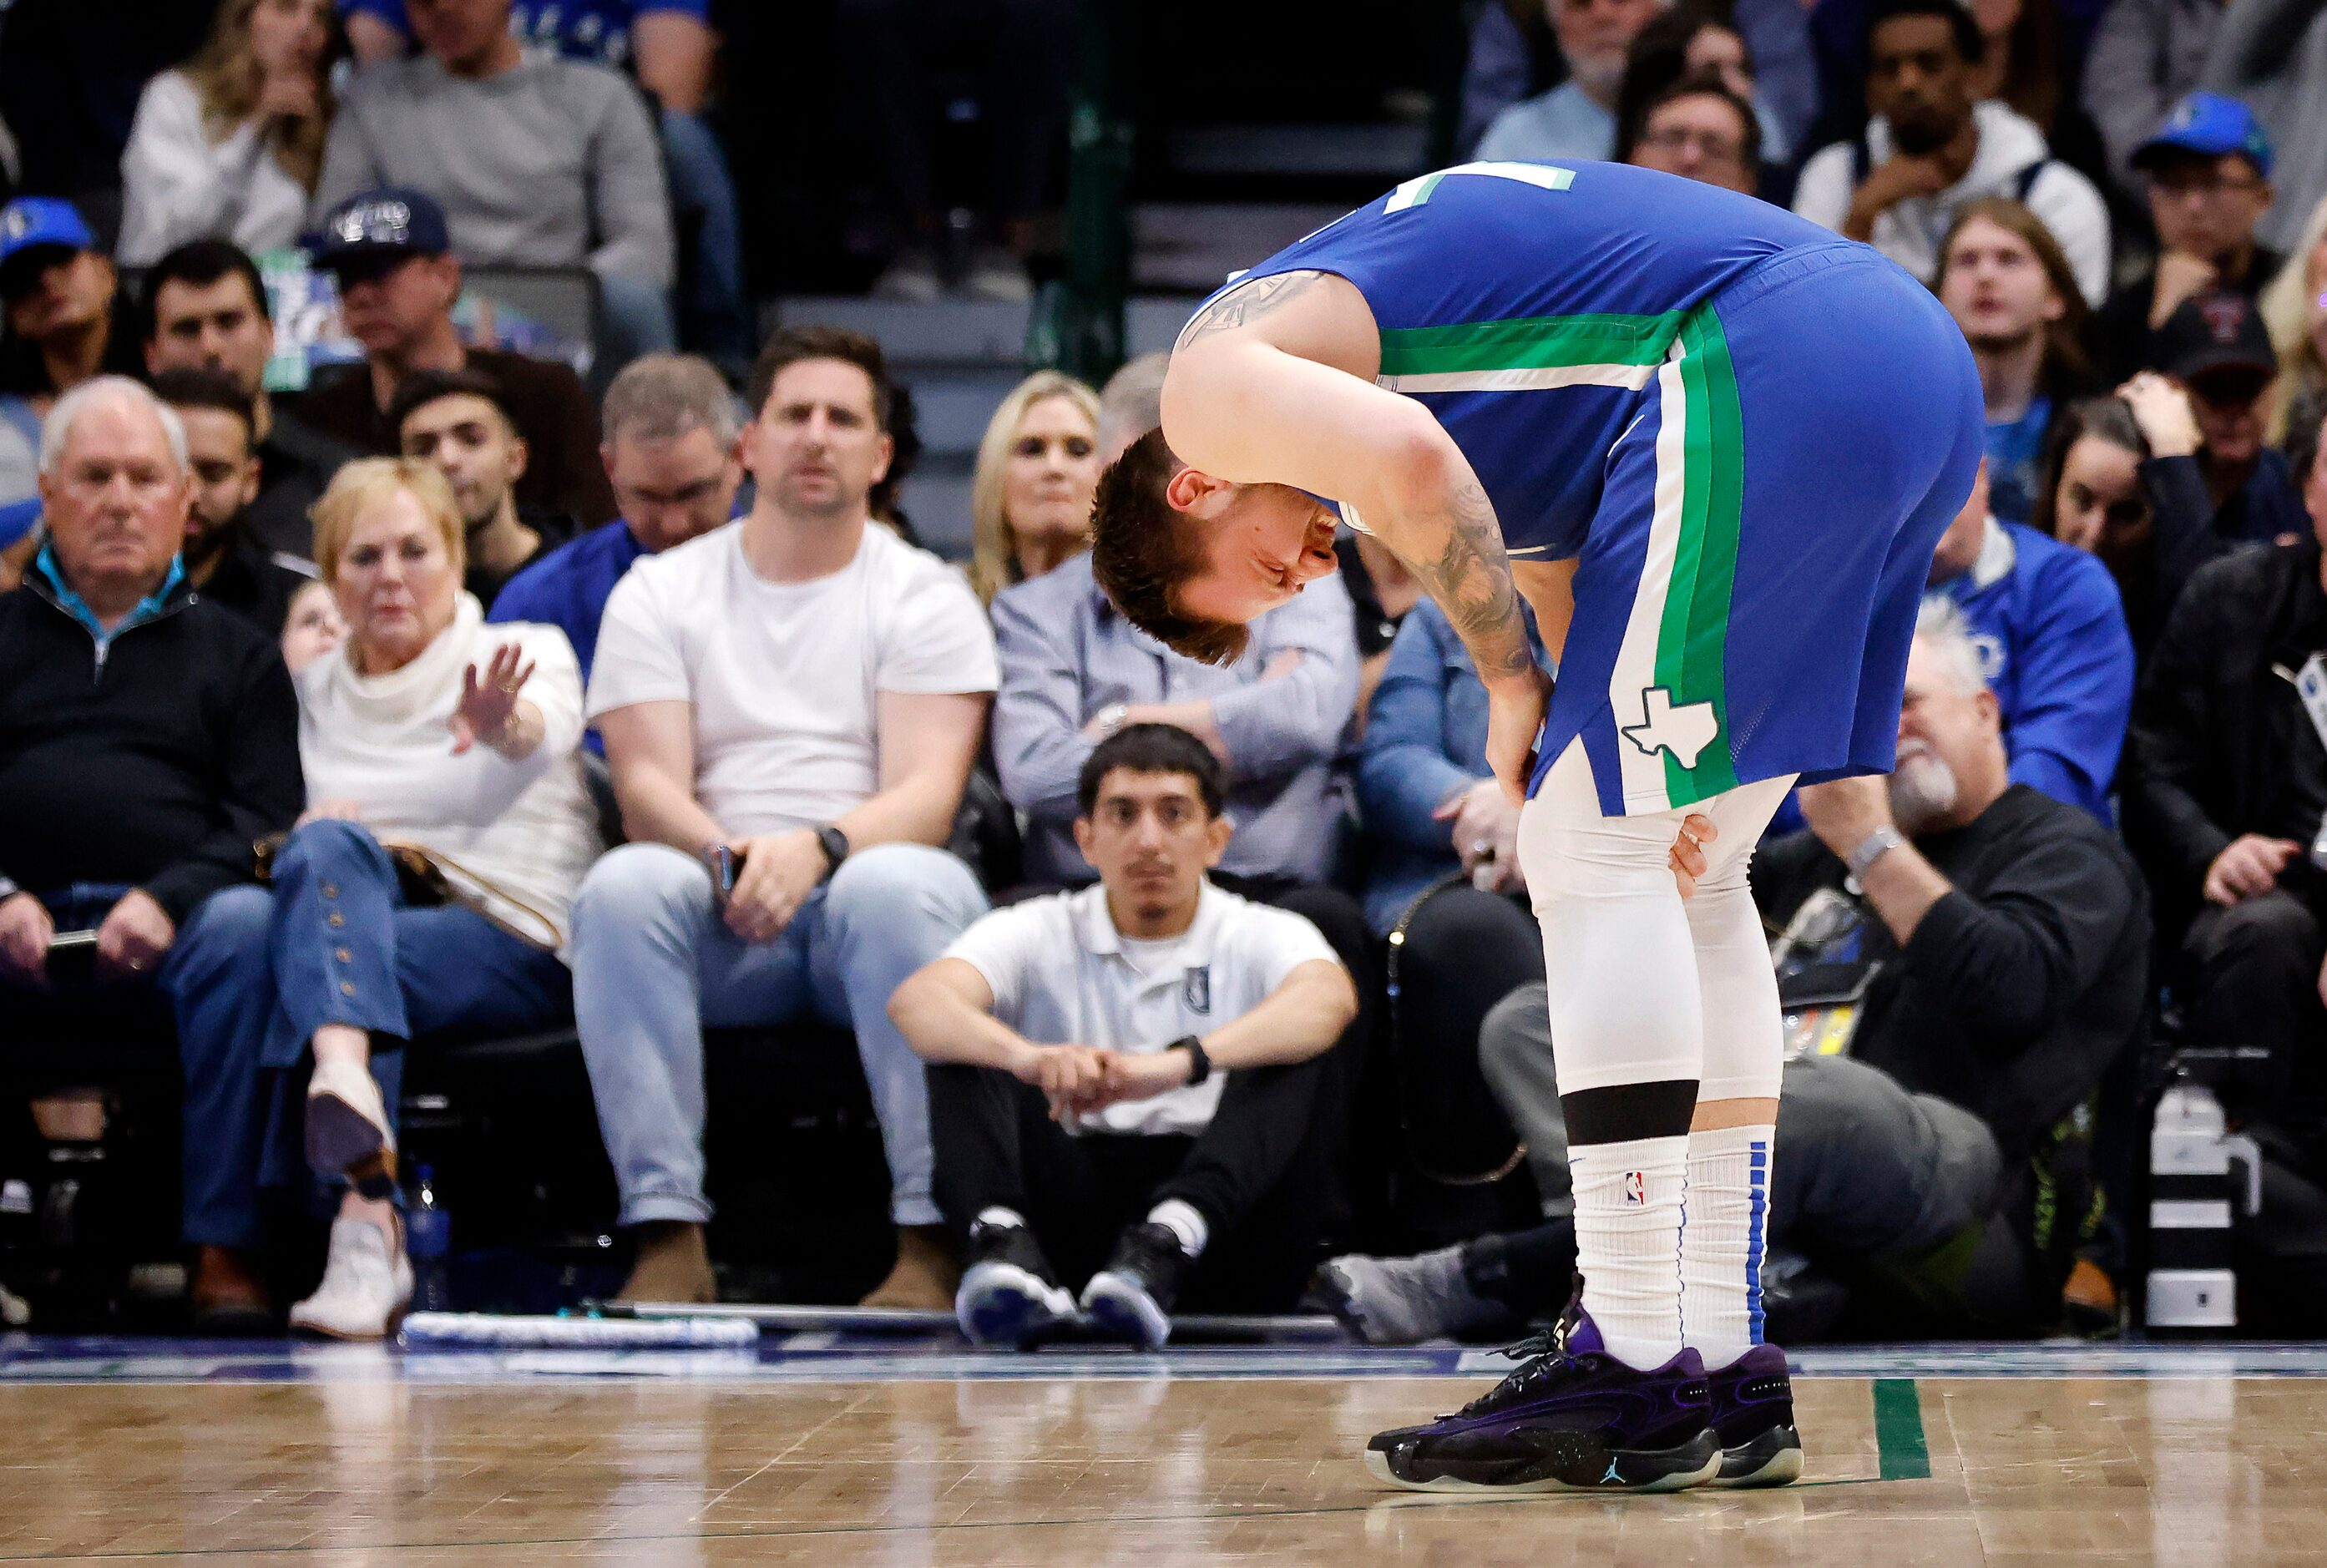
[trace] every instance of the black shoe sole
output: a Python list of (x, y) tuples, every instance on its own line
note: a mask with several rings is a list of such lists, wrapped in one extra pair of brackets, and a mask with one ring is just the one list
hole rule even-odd
[(1687, 1443), (1661, 1451), (1615, 1451), (1608, 1456), (1603, 1478), (1597, 1481), (1579, 1481), (1553, 1477), (1510, 1482), (1488, 1482), (1447, 1476), (1415, 1480), (1396, 1474), (1388, 1452), (1369, 1448), (1363, 1456), (1368, 1470), (1379, 1481), (1403, 1489), (1436, 1493), (1499, 1494), (1565, 1492), (1603, 1493), (1657, 1493), (1680, 1490), (1709, 1482), (1722, 1470), (1723, 1451), (1709, 1428)]
[(1719, 1473), (1706, 1485), (1736, 1489), (1783, 1486), (1799, 1479), (1804, 1470), (1804, 1454), (1796, 1427), (1788, 1424), (1773, 1426), (1745, 1443), (1724, 1449)]
[(305, 1137), (307, 1158), (312, 1168), (327, 1178), (344, 1176), (362, 1197), (371, 1199), (391, 1199), (397, 1192), (397, 1160), (395, 1151), (388, 1145), (379, 1127), (346, 1101), (329, 1092), (310, 1096), (305, 1106)]

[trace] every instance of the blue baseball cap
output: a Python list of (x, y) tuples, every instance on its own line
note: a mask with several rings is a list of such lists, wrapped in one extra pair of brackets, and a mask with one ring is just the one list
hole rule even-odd
[(2161, 153), (2183, 152), (2205, 156), (2244, 155), (2253, 163), (2259, 175), (2269, 176), (2273, 156), (2269, 142), (2253, 111), (2238, 98), (2203, 91), (2189, 94), (2178, 103), (2157, 131), (2132, 153), (2130, 163), (2136, 168), (2146, 167)]
[(326, 270), (378, 257), (408, 255), (439, 256), (451, 249), (447, 224), (442, 207), (427, 194), (408, 188), (379, 187), (354, 193), (332, 208), (309, 246), (314, 266)]
[(50, 197), (23, 197), (12, 201), (0, 210), (0, 269), (23, 253), (42, 247), (75, 251), (97, 249), (96, 238), (71, 201)]

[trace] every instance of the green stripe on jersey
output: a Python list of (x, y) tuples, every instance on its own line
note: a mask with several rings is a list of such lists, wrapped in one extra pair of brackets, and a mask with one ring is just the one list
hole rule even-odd
[(1686, 313), (1673, 312), (1652, 315), (1605, 313), (1515, 318), (1429, 327), (1381, 330), (1381, 377), (1393, 377), (1587, 366), (1652, 367), (1663, 360), (1680, 330)]
[(1742, 517), (1743, 435), (1734, 369), (1717, 315), (1708, 303), (1689, 313), (1680, 331), (1684, 419), (1683, 449), (1684, 492), (1678, 539), (1658, 641), (1655, 670), (1659, 683), (1671, 690), (1673, 705), (1710, 703), (1719, 729), (1693, 768), (1684, 768), (1668, 749), (1664, 757), (1670, 806), (1694, 804), (1736, 787), (1725, 694), (1725, 653)]

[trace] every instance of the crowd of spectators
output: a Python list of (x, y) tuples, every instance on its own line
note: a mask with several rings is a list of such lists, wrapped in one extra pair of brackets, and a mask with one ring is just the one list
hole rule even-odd
[[(198, 1322), (378, 1336), (412, 1295), (398, 1202), (405, 1059), (445, 1040), (574, 1031), (617, 1193), (631, 1300), (713, 1300), (704, 1030), (823, 1023), (853, 1037), (885, 1153), (897, 1250), (867, 1304), (954, 1310), (974, 1339), (1023, 1339), (1077, 1311), (1152, 1347), (1182, 1302), (1269, 1311), (1315, 1288), (1369, 1339), (1484, 1331), (1557, 1306), (1573, 1261), (1563, 1148), (1515, 811), (1486, 770), (1484, 693), (1444, 615), (1369, 537), (1218, 667), (1179, 656), (1129, 626), (1092, 580), (1087, 517), (1103, 468), (1159, 422), (1163, 355), (1131, 361), (1102, 387), (1038, 370), (995, 406), (976, 455), (966, 562), (933, 557), (901, 525), (911, 396), (871, 337), (803, 324), (752, 344), (727, 167), (706, 121), (718, 54), (705, 0), (227, 0), (199, 53), (145, 81), (121, 154), (118, 222), (51, 196), (19, 197), (0, 224), (0, 1009), (26, 1036), (104, 1028), (173, 1034), (184, 1076), (183, 1221)], [(1931, 561), (1894, 775), (1799, 790), (1755, 872), (1789, 1014), (1818, 1018), (1839, 974), (1847, 1025), (1789, 1064), (1771, 1213), (1773, 1303), (1809, 1333), (1865, 1300), (1942, 1332), (2047, 1328), (2077, 1267), (2120, 1267), (2091, 1120), (2163, 1014), (2189, 1042), (2248, 1047), (2265, 1065), (2228, 1094), (2288, 1177), (2327, 1188), (2327, 477), (2317, 459), (2327, 407), (2327, 33), (2288, 0), (2118, 0), (2107, 7), (1839, 0), (1500, 0), (1477, 11), (1462, 118), (1479, 159), (1620, 159), (1792, 206), (1924, 278), (1969, 344), (1986, 400), (1986, 462)], [(841, 7), (896, 187), (887, 297), (1019, 299), (1063, 134), (1067, 18), (1045, 0), (938, 9), (873, 0)], [(597, 375), (478, 341), (459, 318), (466, 266), (578, 268), (602, 305)], [(946, 250), (922, 138), (935, 62), (969, 53), (993, 78), (995, 165), (970, 251)], [(363, 355), (286, 390), (264, 254), (299, 244)], [(322, 1279), (294, 1305), (276, 1302), (270, 1213), (330, 1218)], [(99, 1136), (107, 1085), (58, 1080), (33, 1105), (42, 1137)], [(1532, 1182), (1545, 1223), (1515, 1228), (1432, 1195), (1503, 1178)], [(1837, 857), (1890, 824), (1909, 847), (1855, 878)], [(977, 849), (981, 813), (1016, 845), (1005, 862)]]

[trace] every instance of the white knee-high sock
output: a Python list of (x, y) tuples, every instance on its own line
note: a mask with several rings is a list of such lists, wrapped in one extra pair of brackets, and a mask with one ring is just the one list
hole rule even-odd
[(1675, 1136), (1570, 1147), (1569, 1154), (1578, 1266), (1584, 1281), (1582, 1302), (1612, 1356), (1643, 1371), (1660, 1366), (1682, 1349), (1679, 1255), (1687, 1137)]
[(1682, 1332), (1685, 1343), (1699, 1351), (1708, 1370), (1718, 1370), (1734, 1363), (1762, 1337), (1761, 1273), (1765, 1252), (1769, 1182), (1775, 1127), (1764, 1125), (1693, 1132), (1687, 1141), (1687, 1180), (1680, 1251)]

